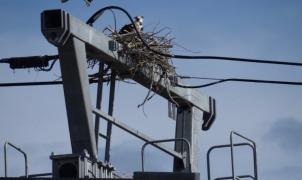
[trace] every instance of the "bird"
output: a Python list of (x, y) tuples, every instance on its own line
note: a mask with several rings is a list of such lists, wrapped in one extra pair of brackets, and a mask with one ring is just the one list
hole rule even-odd
[(132, 22), (131, 24), (127, 24), (122, 27), (119, 32), (119, 34), (125, 34), (135, 32), (135, 30), (134, 25), (138, 31), (138, 32), (142, 32), (143, 30), (143, 23), (144, 17), (142, 16), (137, 16), (135, 17), (134, 18), (134, 24), (133, 26)]

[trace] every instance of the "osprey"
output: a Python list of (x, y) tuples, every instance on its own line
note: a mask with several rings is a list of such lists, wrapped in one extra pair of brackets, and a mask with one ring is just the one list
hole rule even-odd
[[(135, 17), (134, 18), (134, 24), (138, 31), (141, 32), (143, 31), (143, 18), (145, 17), (141, 16), (137, 16)], [(133, 24), (126, 24), (128, 25), (124, 25), (119, 32), (119, 34), (125, 34), (133, 32), (135, 32), (135, 30)]]

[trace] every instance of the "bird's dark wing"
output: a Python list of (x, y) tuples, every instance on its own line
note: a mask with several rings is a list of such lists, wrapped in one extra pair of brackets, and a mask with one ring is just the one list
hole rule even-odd
[(134, 26), (132, 24), (128, 24), (126, 25), (125, 25), (120, 29), (119, 34), (124, 34), (129, 33), (134, 31)]

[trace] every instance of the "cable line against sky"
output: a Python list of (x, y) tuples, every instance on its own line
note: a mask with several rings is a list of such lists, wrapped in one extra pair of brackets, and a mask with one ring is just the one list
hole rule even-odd
[(136, 33), (138, 37), (146, 48), (151, 51), (162, 56), (171, 58), (180, 59), (208, 59), (224, 61), (246, 62), (253, 63), (270, 64), (281, 65), (298, 66), (302, 66), (302, 63), (297, 62), (285, 61), (280, 61), (266, 60), (247, 58), (230, 57), (218, 56), (194, 56), (184, 55), (168, 54), (160, 52), (151, 48), (148, 44), (142, 37), (140, 33), (136, 27), (132, 17), (129, 12), (122, 8), (118, 6), (108, 6), (101, 9), (96, 12), (88, 19), (86, 23), (91, 26), (93, 26), (93, 24), (98, 18), (102, 16), (103, 13), (107, 10), (118, 10), (124, 13), (128, 18), (133, 26)]
[(190, 86), (179, 84), (177, 82), (176, 86), (184, 88), (202, 88), (218, 84), (226, 82), (237, 82), (254, 83), (271, 84), (288, 85), (292, 85), (301, 86), (302, 84), (302, 82), (288, 81), (267, 80), (253, 79), (232, 78), (227, 78), (223, 79), (219, 78), (198, 77), (184, 76), (178, 76), (179, 78), (184, 79), (192, 79), (211, 80), (216, 80), (213, 82), (200, 85), (196, 85)]

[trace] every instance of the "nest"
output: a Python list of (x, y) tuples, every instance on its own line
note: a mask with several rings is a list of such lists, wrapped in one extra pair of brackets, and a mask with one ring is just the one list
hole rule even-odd
[[(123, 46), (122, 47), (119, 52), (119, 56), (123, 57), (128, 60), (127, 64), (130, 65), (130, 76), (135, 76), (139, 72), (143, 72), (151, 81), (149, 85), (149, 90), (144, 100), (138, 107), (142, 106), (153, 97), (155, 93), (151, 94), (158, 86), (156, 85), (160, 84), (165, 86), (169, 95), (169, 88), (171, 84), (171, 80), (175, 78), (175, 68), (172, 63), (171, 58), (160, 55), (160, 54), (171, 54), (172, 42), (173, 38), (168, 38), (169, 33), (165, 35), (161, 36), (159, 35), (163, 29), (156, 32), (146, 33), (141, 32), (141, 36), (148, 46), (155, 51), (152, 51), (146, 47), (136, 33), (130, 33), (124, 34), (112, 33), (111, 37)], [(118, 75), (122, 78), (124, 78), (123, 75)], [(127, 78), (127, 76), (124, 77)]]
[[(145, 46), (139, 38), (136, 33), (128, 33), (126, 34), (113, 34), (112, 36), (118, 43), (122, 45), (120, 52), (119, 50), (119, 55), (126, 58), (126, 59), (131, 60), (130, 74), (135, 75), (136, 72), (143, 69), (151, 73), (155, 73), (161, 76), (171, 76), (175, 74), (175, 68), (172, 64), (171, 58), (163, 56), (159, 54), (152, 51)], [(152, 49), (163, 54), (170, 54), (172, 46), (172, 39), (167, 38), (167, 36), (157, 36), (157, 33), (140, 33), (141, 36), (148, 45)]]
[[(109, 30), (111, 34), (106, 34), (121, 45), (118, 49), (118, 57), (123, 57), (123, 60), (129, 67), (127, 71), (115, 71), (116, 75), (117, 75), (119, 80), (132, 79), (137, 75), (143, 74), (148, 79), (150, 84), (146, 84), (149, 86), (149, 90), (145, 98), (142, 103), (137, 106), (145, 108), (143, 105), (152, 98), (155, 94), (155, 92), (158, 92), (160, 87), (164, 86), (167, 93), (170, 97), (170, 101), (171, 101), (177, 104), (173, 99), (171, 95), (169, 90), (171, 85), (175, 80), (176, 73), (170, 57), (164, 56), (160, 54), (171, 54), (171, 50), (173, 46), (173, 39), (168, 37), (170, 32), (164, 35), (159, 35), (165, 30), (169, 28), (164, 28), (156, 32), (154, 27), (153, 32), (146, 33), (142, 32), (140, 34), (144, 41), (148, 44), (149, 48), (144, 44), (135, 32), (134, 33), (120, 34), (116, 31), (109, 28), (104, 29)], [(88, 59), (88, 67), (92, 68), (98, 63), (98, 59)], [(108, 65), (107, 70), (104, 75), (110, 75), (106, 72), (112, 67)], [(100, 75), (98, 73), (93, 77), (97, 77)], [(151, 48), (152, 50), (148, 49)]]

